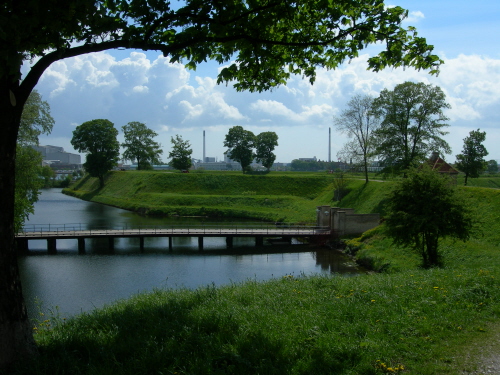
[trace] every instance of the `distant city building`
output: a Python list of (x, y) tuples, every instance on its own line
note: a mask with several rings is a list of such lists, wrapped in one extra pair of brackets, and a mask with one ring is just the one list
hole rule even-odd
[(62, 147), (47, 145), (45, 146), (32, 146), (36, 151), (40, 152), (40, 153), (45, 164), (53, 164), (76, 165), (81, 165), (81, 157), (79, 154), (75, 154), (67, 152), (66, 153)]
[(271, 168), (272, 171), (283, 171), (290, 170), (290, 167), (291, 163), (288, 163), (274, 162)]
[(205, 163), (196, 163), (194, 166), (195, 169), (214, 170), (237, 170), (235, 171), (241, 170), (241, 166), (239, 163), (235, 162), (207, 162)]
[[(121, 170), (137, 170), (138, 166), (137, 164), (125, 165), (127, 164), (118, 164), (116, 168), (114, 169)], [(155, 170), (169, 170), (173, 169), (173, 168), (166, 164), (163, 164), (159, 165), (152, 165), (152, 169)]]
[(316, 156), (312, 157), (314, 158), (301, 158), (297, 159), (300, 161), (311, 162), (316, 162), (317, 160)]

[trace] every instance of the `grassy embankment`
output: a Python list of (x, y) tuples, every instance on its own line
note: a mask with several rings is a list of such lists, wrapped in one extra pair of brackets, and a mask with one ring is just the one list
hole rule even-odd
[(248, 217), (262, 220), (294, 222), (314, 222), (316, 205), (328, 204), (333, 195), (331, 184), (332, 177), (325, 174), (296, 174), (244, 175), (240, 173), (193, 173), (189, 174), (127, 171), (127, 172), (111, 172), (103, 189), (98, 189), (98, 180), (93, 178), (86, 178), (63, 192), (84, 199), (147, 214), (193, 216), (234, 217)]
[[(379, 229), (351, 241), (351, 247), (360, 248), (358, 255), (375, 260), (373, 264), (382, 264), (385, 272), (349, 278), (339, 277), (284, 277), (262, 283), (252, 282), (217, 288), (210, 286), (196, 290), (158, 291), (131, 299), (64, 322), (41, 316), (36, 335), (42, 354), (32, 363), (25, 363), (18, 373), (33, 374), (384, 374), (390, 373), (427, 374), (461, 374), (474, 368), (482, 349), (472, 344), (486, 342), (500, 326), (500, 284), (498, 280), (500, 268), (500, 191), (482, 188), (466, 188), (465, 192), (474, 205), (482, 212), (484, 235), (465, 243), (446, 241), (441, 243), (446, 265), (441, 269), (423, 270), (418, 268), (419, 259), (409, 251), (391, 246)], [(383, 198), (390, 184), (371, 182), (365, 187), (360, 181), (351, 181), (350, 192), (340, 205), (354, 207), (363, 212), (383, 209)]]

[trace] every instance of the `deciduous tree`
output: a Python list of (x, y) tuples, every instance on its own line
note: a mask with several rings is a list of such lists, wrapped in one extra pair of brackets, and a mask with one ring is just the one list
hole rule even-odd
[(231, 159), (240, 163), (244, 174), (248, 170), (255, 156), (253, 149), (255, 145), (255, 135), (250, 131), (246, 130), (240, 126), (235, 126), (230, 128), (228, 134), (226, 134), (224, 144), (228, 149), (225, 153)]
[(493, 159), (488, 161), (487, 169), (489, 173), (493, 174), (498, 173), (498, 164), (496, 160)]
[(373, 152), (375, 150), (374, 131), (378, 129), (380, 122), (379, 117), (372, 111), (373, 99), (370, 95), (357, 95), (353, 97), (347, 104), (347, 108), (343, 110), (340, 116), (334, 118), (334, 124), (339, 131), (345, 134), (354, 140), (350, 142), (343, 148), (342, 157), (350, 159), (360, 159), (365, 175), (365, 181), (368, 182), (368, 165)]
[(171, 136), (172, 149), (169, 153), (169, 159), (170, 157), (169, 165), (175, 169), (182, 171), (187, 170), (192, 167), (192, 162), (191, 155), (193, 151), (189, 141), (184, 141), (181, 136), (177, 135), (175, 138)]
[(257, 162), (261, 163), (268, 171), (272, 166), (276, 158), (276, 156), (273, 151), (278, 144), (278, 135), (274, 132), (264, 132), (257, 135), (255, 139), (255, 147), (256, 151), (255, 155)]
[(441, 264), (441, 259), (438, 246), (440, 238), (449, 237), (456, 238), (464, 241), (468, 239), (475, 229), (476, 218), (474, 212), (468, 204), (467, 199), (461, 196), (456, 188), (449, 178), (431, 170), (426, 164), (423, 168), (409, 170), (408, 177), (398, 182), (389, 195), (385, 222), (387, 233), (393, 240), (395, 244), (411, 247), (421, 255), (425, 267), (437, 266)]
[[(302, 75), (314, 82), (317, 67), (334, 69), (346, 60), (357, 56), (368, 44), (386, 42), (386, 47), (379, 54), (368, 59), (369, 69), (378, 71), (388, 66), (410, 66), (427, 69), (435, 73), (442, 61), (432, 53), (433, 47), (411, 27), (402, 28), (402, 21), (409, 13), (400, 7), (388, 7), (380, 0), (320, 2), (307, 0), (289, 2), (280, 0), (250, 1), (237, 0), (229, 2), (198, 0), (188, 0), (171, 5), (171, 1), (118, 0), (114, 1), (94, 0), (30, 0), (11, 0), (3, 3), (0, 12), (2, 31), (0, 35), (0, 105), (2, 136), (0, 140), (0, 153), (3, 159), (0, 165), (0, 230), (0, 345), (0, 365), (33, 352), (35, 346), (22, 295), (14, 245), (13, 223), (15, 180), (15, 148), (22, 110), (29, 95), (46, 69), (56, 61), (84, 54), (120, 48), (130, 48), (160, 51), (173, 62), (184, 61), (189, 68), (194, 68), (200, 63), (210, 59), (226, 65), (219, 73), (218, 82), (233, 82), (237, 90), (263, 91), (284, 83), (293, 74)], [(21, 70), (26, 60), (34, 62), (25, 69), (22, 77)]]
[(42, 156), (31, 146), (37, 146), (40, 134), (49, 134), (53, 128), (54, 120), (50, 114), (50, 107), (48, 103), (42, 99), (41, 95), (34, 89), (26, 103), (22, 114), (17, 142), (16, 155), (16, 174), (15, 197), (14, 228), (16, 233), (21, 229), (29, 215), (34, 213), (34, 204), (38, 199), (40, 188), (43, 187), (44, 182), (40, 177)]
[(468, 178), (475, 178), (479, 177), (479, 174), (485, 170), (487, 166), (487, 163), (484, 158), (488, 155), (488, 152), (483, 144), (486, 138), (486, 132), (482, 132), (478, 129), (470, 132), (468, 137), (464, 138), (464, 144), (461, 155), (456, 155), (457, 160), (456, 167), (461, 171), (465, 173), (464, 185), (467, 185)]
[(104, 187), (104, 178), (107, 172), (117, 165), (119, 154), (119, 143), (117, 139), (118, 132), (114, 127), (113, 123), (105, 119), (96, 119), (83, 123), (75, 128), (71, 142), (75, 150), (86, 154), (86, 160), (83, 166), (90, 176), (99, 178), (100, 187)]
[(386, 166), (386, 171), (400, 173), (424, 161), (433, 150), (442, 154), (451, 152), (449, 145), (442, 137), (448, 133), (445, 131), (447, 118), (443, 111), (451, 107), (446, 101), (444, 92), (437, 86), (422, 83), (406, 82), (396, 86), (393, 90), (384, 89), (374, 103), (374, 113), (382, 119), (380, 128), (375, 132), (377, 148), (375, 152), (382, 160)]
[(161, 145), (153, 140), (158, 134), (151, 129), (147, 128), (145, 124), (138, 122), (129, 122), (128, 124), (123, 126), (122, 129), (124, 133), (125, 142), (120, 145), (125, 148), (123, 155), (124, 159), (137, 162), (137, 170), (152, 169), (153, 164), (161, 164), (160, 157), (163, 152)]

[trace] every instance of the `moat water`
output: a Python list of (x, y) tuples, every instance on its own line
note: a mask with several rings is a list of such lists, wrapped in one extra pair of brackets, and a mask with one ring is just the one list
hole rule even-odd
[[(199, 252), (197, 238), (173, 238), (173, 251), (169, 251), (167, 238), (151, 238), (145, 240), (145, 251), (141, 253), (139, 249), (139, 239), (116, 239), (114, 251), (110, 251), (107, 240), (86, 240), (86, 255), (78, 255), (77, 240), (57, 240), (57, 255), (48, 255), (46, 240), (29, 240), (30, 255), (19, 257), (23, 289), (30, 316), (34, 317), (40, 311), (57, 310), (61, 316), (69, 316), (91, 310), (138, 293), (150, 291), (156, 288), (196, 288), (212, 284), (221, 285), (249, 280), (266, 280), (290, 275), (335, 274), (349, 276), (361, 273), (354, 263), (338, 252), (297, 242), (290, 245), (272, 244), (256, 247), (254, 238), (235, 238), (232, 249), (226, 249), (225, 238), (204, 238), (204, 252)], [(80, 200), (63, 194), (57, 188), (43, 191), (27, 224), (81, 224), (83, 228), (116, 227), (135, 227), (145, 225), (198, 225), (209, 220), (201, 218), (169, 218), (147, 217), (117, 208)]]

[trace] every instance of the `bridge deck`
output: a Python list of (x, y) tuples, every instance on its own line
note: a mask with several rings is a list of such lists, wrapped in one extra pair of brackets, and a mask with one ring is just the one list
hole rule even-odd
[(325, 228), (297, 227), (290, 228), (196, 228), (132, 229), (108, 229), (86, 230), (62, 230), (19, 232), (15, 238), (32, 239), (47, 239), (52, 238), (57, 239), (72, 238), (133, 237), (194, 237), (198, 236), (207, 237), (246, 237), (267, 236), (271, 237), (288, 236), (311, 236), (324, 235), (329, 233), (329, 229)]
[(284, 224), (278, 223), (274, 225), (267, 223), (258, 223), (254, 224), (244, 223), (245, 224), (219, 225), (214, 225), (175, 227), (177, 226), (164, 227), (116, 228), (85, 229), (79, 224), (45, 225), (34, 225), (24, 226), (23, 231), (15, 235), (19, 251), (28, 251), (28, 240), (46, 240), (49, 253), (56, 253), (56, 243), (57, 239), (78, 239), (78, 252), (85, 253), (85, 240), (93, 238), (108, 238), (110, 249), (114, 248), (114, 239), (136, 237), (140, 238), (140, 249), (144, 251), (144, 239), (150, 237), (169, 237), (169, 250), (173, 247), (172, 237), (198, 237), (199, 250), (203, 250), (203, 238), (208, 237), (225, 237), (228, 248), (232, 246), (234, 237), (254, 237), (257, 245), (262, 245), (265, 237), (275, 238), (279, 237), (289, 240), (294, 237), (323, 238), (330, 235), (330, 229), (311, 225)]

